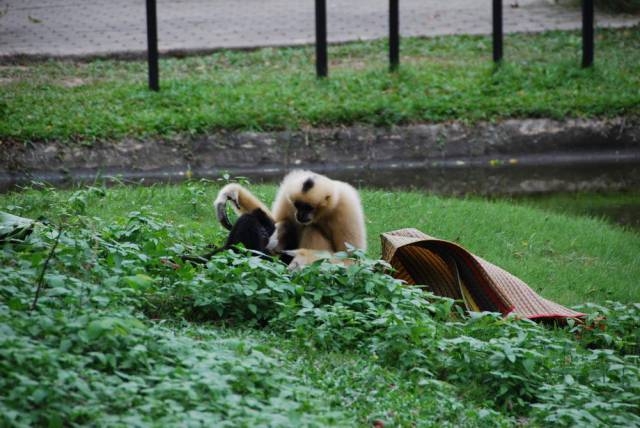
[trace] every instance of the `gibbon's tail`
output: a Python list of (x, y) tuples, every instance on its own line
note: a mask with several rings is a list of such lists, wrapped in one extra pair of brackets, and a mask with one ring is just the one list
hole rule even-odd
[(233, 226), (228, 217), (226, 209), (226, 203), (231, 200), (234, 211), (239, 215), (250, 213), (257, 209), (261, 210), (268, 216), (272, 218), (271, 212), (264, 204), (245, 188), (236, 183), (231, 183), (222, 188), (214, 202), (214, 206), (218, 220), (226, 229), (231, 230)]

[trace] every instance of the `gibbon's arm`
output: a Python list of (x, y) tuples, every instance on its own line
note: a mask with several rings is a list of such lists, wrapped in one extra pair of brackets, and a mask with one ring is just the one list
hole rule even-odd
[(295, 208), (289, 198), (289, 194), (292, 190), (291, 179), (290, 180), (291, 173), (285, 177), (285, 178), (279, 187), (272, 206), (273, 218), (276, 223), (279, 223), (285, 221), (295, 222)]
[(325, 230), (329, 231), (335, 251), (346, 251), (348, 244), (365, 251), (367, 247), (366, 230), (363, 209), (357, 192), (353, 187), (346, 183), (340, 182), (335, 183), (340, 186), (340, 201), (326, 221), (323, 225)]
[(229, 230), (233, 227), (227, 216), (226, 207), (226, 202), (231, 201), (234, 211), (239, 215), (250, 213), (257, 209), (261, 209), (267, 216), (272, 217), (270, 210), (258, 199), (246, 189), (237, 183), (232, 183), (223, 187), (218, 194), (217, 198), (214, 202), (214, 206), (218, 219), (223, 226)]
[(303, 227), (300, 233), (299, 248), (330, 252), (332, 253), (337, 251), (331, 241), (330, 238), (325, 235), (319, 226), (313, 225)]
[[(267, 250), (281, 255), (281, 260), (289, 265), (290, 270), (294, 270), (312, 262), (320, 258), (329, 258), (335, 252), (331, 241), (327, 239), (317, 226), (313, 225), (298, 229), (295, 224), (286, 222), (276, 223), (276, 231), (271, 237), (267, 246)], [(294, 257), (298, 260), (292, 264)]]
[(290, 250), (300, 248), (300, 235), (303, 227), (297, 223), (295, 219), (295, 208), (289, 198), (289, 194), (293, 191), (293, 176), (298, 172), (293, 172), (286, 175), (280, 185), (272, 205), (273, 219), (276, 225), (276, 231), (272, 236), (267, 248), (271, 251), (276, 252), (280, 252), (284, 250)]
[(354, 260), (346, 258), (340, 258), (334, 257), (330, 252), (317, 250), (303, 249), (298, 249), (296, 250), (290, 250), (285, 252), (288, 256), (292, 257), (292, 261), (289, 263), (288, 268), (291, 271), (298, 271), (308, 265), (320, 260), (327, 260), (333, 264), (339, 264), (344, 266), (348, 266), (354, 264)]

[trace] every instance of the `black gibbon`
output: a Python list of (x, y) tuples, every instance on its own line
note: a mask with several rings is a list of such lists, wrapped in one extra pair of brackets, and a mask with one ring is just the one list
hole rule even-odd
[(263, 258), (270, 258), (267, 248), (270, 238), (275, 231), (275, 224), (269, 215), (259, 207), (248, 213), (244, 214), (239, 217), (233, 225), (227, 219), (227, 223), (222, 224), (231, 230), (224, 245), (202, 256), (182, 256), (183, 261), (189, 261), (194, 263), (203, 264), (210, 260), (212, 256), (219, 252), (233, 248), (240, 244), (246, 249), (256, 251), (264, 254)]
[(224, 246), (221, 250), (231, 248), (241, 243), (247, 249), (267, 253), (267, 247), (270, 238), (275, 231), (275, 223), (261, 208), (257, 208), (250, 213), (241, 215), (230, 230), (230, 233)]
[(358, 249), (366, 250), (366, 233), (363, 210), (358, 193), (351, 185), (305, 170), (295, 170), (285, 176), (280, 186), (273, 204), (272, 212), (268, 211), (265, 205), (241, 185), (233, 183), (226, 186), (219, 192), (214, 204), (219, 221), (226, 227), (230, 224), (225, 209), (227, 201), (231, 201), (234, 210), (241, 215), (252, 212), (257, 209), (263, 210), (275, 222), (275, 230), (270, 239), (267, 249), (275, 253), (282, 254), (285, 262), (289, 263), (294, 256), (286, 251), (302, 249), (310, 250), (296, 253), (297, 264), (301, 266), (320, 258), (324, 258), (323, 254), (347, 251), (350, 245)]

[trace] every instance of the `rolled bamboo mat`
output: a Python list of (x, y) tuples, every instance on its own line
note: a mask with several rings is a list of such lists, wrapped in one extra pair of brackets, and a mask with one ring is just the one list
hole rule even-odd
[(435, 294), (463, 301), (468, 310), (499, 312), (505, 315), (513, 313), (522, 318), (535, 319), (550, 319), (579, 318), (585, 315), (543, 298), (521, 280), (497, 266), (471, 253), (458, 244), (429, 236), (416, 229), (402, 229), (382, 234), (382, 257), (394, 267), (396, 277), (413, 285), (417, 284), (424, 285)]

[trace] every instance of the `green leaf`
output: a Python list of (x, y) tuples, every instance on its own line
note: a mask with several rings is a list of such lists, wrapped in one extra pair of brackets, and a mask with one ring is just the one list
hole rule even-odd
[(534, 372), (535, 364), (535, 360), (528, 358), (521, 361), (525, 369), (528, 373), (532, 373)]
[(13, 297), (9, 299), (8, 304), (9, 308), (13, 310), (20, 311), (26, 309), (28, 306), (21, 301), (18, 297)]
[(113, 326), (115, 320), (108, 318), (97, 320), (90, 322), (86, 329), (87, 335), (89, 340), (93, 341), (97, 339), (106, 332), (111, 330)]
[(54, 274), (49, 274), (45, 277), (49, 287), (56, 288), (64, 288), (65, 286), (65, 282), (68, 278), (64, 275)]
[(5, 242), (11, 239), (15, 239), (22, 240), (28, 236), (32, 231), (35, 223), (33, 220), (16, 216), (2, 211), (0, 211), (0, 243)]
[(516, 356), (513, 351), (513, 350), (510, 345), (506, 344), (503, 348), (503, 351), (507, 359), (512, 363), (516, 361)]
[(51, 415), (48, 422), (48, 427), (51, 428), (61, 428), (64, 426), (63, 422), (63, 418), (58, 413)]
[(132, 276), (126, 276), (122, 278), (123, 282), (128, 286), (136, 290), (146, 291), (153, 287), (154, 282), (153, 278), (149, 277), (148, 275), (142, 274), (137, 274)]

